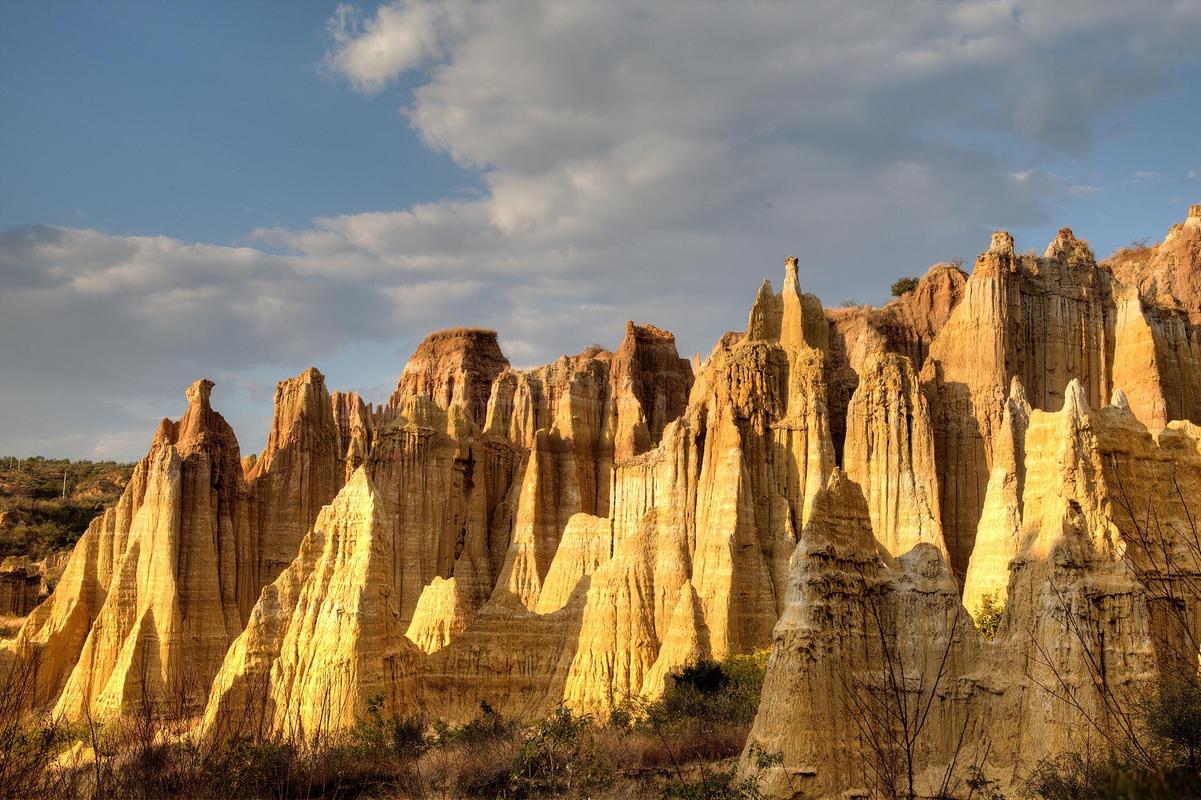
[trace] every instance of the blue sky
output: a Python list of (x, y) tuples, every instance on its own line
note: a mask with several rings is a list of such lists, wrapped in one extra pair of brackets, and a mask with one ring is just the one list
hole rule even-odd
[(229, 244), (241, 242), (252, 229), (267, 226), (304, 226), (317, 216), (401, 207), (478, 187), (478, 181), (444, 155), (424, 148), (399, 114), (401, 85), (384, 97), (367, 98), (348, 90), (320, 67), (331, 2), (14, 2), (0, 8), (0, 97), (7, 121), (0, 129), (4, 191), (0, 196), (0, 227), (42, 223), (96, 228), (118, 234), (167, 235), (187, 240)]
[(802, 284), (832, 306), (845, 299), (881, 302), (894, 278), (958, 256), (970, 263), (995, 227), (1013, 230), (1020, 249), (1041, 248), (1063, 224), (1090, 240), (1100, 257), (1136, 239), (1158, 240), (1201, 194), (1201, 0), (1019, 2), (1012, 0), (710, 4), (507, 0), (406, 0), (353, 6), (326, 2), (3, 3), (0, 7), (0, 426), (0, 453), (136, 458), (144, 451), (159, 416), (180, 414), (183, 387), (202, 374), (218, 381), (214, 397), (249, 452), (264, 445), (274, 382), (315, 363), (331, 385), (382, 401), (421, 335), (438, 327), (472, 323), (495, 326), (514, 365), (531, 366), (597, 342), (615, 347), (628, 317), (675, 330), (683, 353), (706, 352), (723, 330), (740, 327), (760, 280), (780, 277), (784, 255), (800, 256)]

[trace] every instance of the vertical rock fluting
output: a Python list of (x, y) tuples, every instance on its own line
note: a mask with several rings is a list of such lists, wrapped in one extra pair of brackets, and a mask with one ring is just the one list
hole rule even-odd
[(681, 415), (686, 407), (693, 380), (692, 368), (688, 361), (679, 357), (674, 337), (671, 333), (651, 325), (638, 325), (627, 321), (625, 337), (613, 357), (612, 376), (613, 395), (620, 401), (623, 396), (632, 396), (637, 402), (637, 408), (617, 406), (614, 411), (617, 417), (615, 458), (619, 461), (646, 451), (658, 443), (667, 424)]
[(330, 502), (343, 484), (345, 449), (340, 447), (340, 429), (322, 374), (313, 367), (293, 378), (277, 383), (274, 400), (275, 413), (266, 448), (246, 474), (247, 490), (255, 548), (254, 558), (255, 578), (245, 616), (263, 587), (270, 583), (296, 556), (301, 540), (313, 523), (322, 507)]
[(79, 542), (53, 595), (32, 613), (13, 644), (17, 656), (38, 659), (39, 702), (54, 702), (55, 711), (76, 719), (85, 712), (101, 717), (165, 701), (185, 710), (201, 707), (227, 647), (240, 630), (254, 586), (253, 548), (238, 444), (231, 429), (209, 404), (212, 382), (199, 380), (187, 390), (188, 410), (178, 423), (163, 420), (148, 454), (138, 465), (118, 505), (95, 520)]
[(405, 398), (427, 397), (444, 410), (457, 406), (465, 417), (481, 427), (484, 423), (492, 382), (509, 365), (498, 344), (495, 331), (479, 328), (455, 328), (430, 334), (421, 343), (404, 368), (397, 387), (387, 405), (390, 410), (397, 411)]
[(345, 480), (365, 461), (371, 445), (371, 436), (373, 427), (371, 411), (356, 392), (347, 393), (336, 391), (329, 395), (337, 431), (337, 449)]
[(1136, 287), (1141, 295), (1164, 306), (1181, 308), (1191, 325), (1201, 324), (1201, 205), (1192, 205), (1183, 223), (1172, 225), (1162, 242), (1152, 247), (1133, 246), (1119, 251), (1104, 263), (1121, 282)]
[(392, 716), (413, 712), (417, 707), (412, 674), (418, 650), (404, 636), (394, 583), (397, 553), (386, 509), (362, 467), (320, 514), (292, 564), (265, 590), (245, 630), (233, 644), (216, 679), (204, 718), (205, 732), (223, 739), (232, 735), (267, 734), (290, 736), (305, 742), (320, 733), (347, 728), (365, 713), (369, 701), (380, 700), (382, 713)]
[[(597, 406), (607, 408), (599, 430), (630, 430), (621, 422), (622, 398), (637, 400), (624, 408), (641, 413), (644, 400), (624, 389), (637, 381), (611, 380), (607, 403), (597, 404), (589, 361), (612, 365), (609, 375), (621, 375), (625, 344), (614, 357), (595, 351), (557, 362), (554, 372), (504, 373), (494, 385), (487, 421), (488, 434), (525, 442), (549, 404), (555, 409), (547, 429), (536, 429), (519, 496), (515, 531), (497, 591), (458, 636), (434, 652), (421, 686), (427, 703), (447, 703), (470, 714), (479, 698), (515, 714), (564, 702), (576, 709), (604, 713), (623, 698), (661, 690), (668, 672), (699, 654), (723, 655), (766, 645), (783, 600), (783, 585), (796, 534), (831, 463), (822, 354), (801, 335), (789, 347), (755, 337), (755, 324), (783, 330), (786, 302), (775, 294), (759, 300), (771, 313), (754, 313), (751, 335), (725, 338), (695, 379), (687, 412), (666, 426), (655, 448), (615, 461), (603, 515), (587, 512), (564, 515), (587, 505), (570, 494), (593, 480), (579, 462), (609, 445), (592, 448)], [(686, 379), (680, 359), (655, 359), (677, 376), (662, 383), (669, 389)], [(800, 301), (789, 315), (789, 328), (805, 329)], [(512, 621), (506, 638), (496, 626), (506, 617)], [(626, 344), (644, 335), (628, 328)], [(572, 394), (558, 386), (585, 388)]]
[(1126, 288), (1117, 299), (1119, 335), (1114, 360), (1114, 383), (1126, 392), (1130, 408), (1141, 421), (1158, 429), (1174, 419), (1201, 422), (1201, 206), (1192, 205), (1184, 222), (1172, 226), (1162, 242), (1152, 247), (1132, 247), (1118, 251), (1103, 264)]
[[(1149, 612), (1156, 580), (1137, 569), (1120, 505), (1119, 478), (1107, 464), (1125, 463), (1139, 473), (1158, 459), (1148, 459), (1156, 449), (1151, 436), (1122, 403), (1091, 411), (1082, 386), (1073, 380), (1066, 389), (1064, 407), (1057, 412), (1031, 411), (1025, 436), (1019, 552), (1010, 563), (1005, 615), (991, 653), (990, 674), (983, 684), (992, 703), (980, 704), (995, 730), (1013, 732), (994, 739), (998, 747), (989, 760), (1000, 773), (1019, 776), (1041, 759), (1059, 752), (1123, 740), (1126, 721), (1116, 713), (1150, 691), (1156, 676), (1155, 615)], [(1130, 462), (1131, 451), (1138, 453), (1137, 463)]]
[(847, 477), (859, 484), (864, 491), (875, 537), (893, 556), (900, 556), (919, 543), (930, 543), (947, 555), (940, 524), (937, 477), (934, 460), (934, 444), (929, 412), (916, 375), (908, 358), (891, 353), (881, 352), (868, 357), (861, 368), (859, 383), (848, 409), (846, 446), (844, 460)]
[(1056, 410), (1061, 406), (1067, 382), (1078, 378), (1090, 403), (1106, 403), (1112, 390), (1113, 311), (1109, 273), (1097, 268), (1087, 247), (1064, 228), (1042, 258), (1015, 255), (1012, 237), (1006, 232), (995, 233), (991, 248), (979, 257), (963, 297), (932, 344), (921, 375), (933, 417), (943, 528), (954, 571), (962, 577), (970, 559), (993, 458), (993, 442), (1001, 424), (1011, 378), (1018, 376), (1033, 408)]
[(0, 615), (9, 615), (19, 617), (27, 616), (38, 604), (42, 583), (42, 576), (38, 567), (25, 556), (4, 558), (0, 563)]
[[(1183, 640), (1163, 610), (1172, 597), (1170, 569), (1150, 555), (1168, 552), (1187, 521), (1187, 504), (1161, 503), (1159, 512), (1126, 507), (1121, 483), (1141, 497), (1153, 497), (1159, 481), (1183, 480), (1190, 490), (1198, 476), (1198, 437), (1186, 422), (1163, 433), (1159, 446), (1118, 397), (1113, 407), (1090, 410), (1083, 385), (1073, 380), (1065, 387), (1063, 408), (1057, 412), (1029, 411), (1016, 380), (1007, 405), (1005, 438), (1019, 440), (1002, 458), (1018, 466), (994, 471), (987, 508), (1004, 509), (1012, 558), (1007, 561), (1007, 606), (996, 641), (988, 646), (979, 641), (936, 550), (921, 544), (895, 564), (907, 578), (898, 578), (888, 558), (873, 551), (867, 508), (855, 485), (836, 475), (803, 534), (793, 564), (789, 600), (777, 628), (762, 701), (750, 741), (784, 753), (784, 763), (768, 775), (772, 788), (782, 794), (802, 789), (824, 795), (878, 790), (871, 766), (879, 756), (870, 744), (881, 736), (877, 716), (864, 711), (864, 698), (880, 710), (890, 687), (888, 662), (903, 665), (906, 678), (891, 694), (909, 697), (910, 707), (929, 705), (936, 716), (901, 754), (912, 754), (916, 791), (933, 794), (967, 748), (988, 746), (985, 774), (1009, 788), (1043, 757), (1123, 739), (1125, 721), (1118, 712), (1152, 689), (1158, 666), (1181, 654), (1164, 650), (1166, 642)], [(1180, 598), (1184, 581), (1173, 582), (1186, 625), (1196, 624), (1196, 597)], [(1136, 527), (1148, 518), (1157, 522), (1154, 532)]]
[(814, 792), (821, 796), (880, 791), (876, 775), (882, 768), (900, 770), (892, 776), (904, 788), (906, 767), (898, 750), (874, 751), (872, 743), (894, 742), (896, 722), (904, 715), (912, 724), (921, 712), (910, 714), (907, 709), (930, 709), (926, 723), (933, 734), (917, 753), (916, 786), (923, 796), (938, 788), (938, 776), (929, 768), (946, 749), (943, 738), (960, 732), (968, 709), (959, 691), (962, 678), (978, 660), (981, 643), (959, 601), (957, 586), (935, 546), (922, 543), (890, 565), (881, 560), (866, 503), (858, 486), (837, 469), (815, 500), (814, 512), (805, 527), (792, 562), (784, 611), (775, 629), (773, 651), (749, 742), (783, 755), (783, 763), (766, 772), (766, 787), (775, 797)]
[[(298, 734), (348, 727), (370, 698), (382, 697), (387, 713), (464, 719), (485, 700), (506, 714), (536, 718), (559, 704), (602, 715), (627, 697), (656, 695), (681, 665), (773, 644), (773, 657), (752, 739), (786, 758), (768, 777), (774, 791), (875, 791), (864, 704), (895, 702), (930, 709), (911, 764), (919, 792), (935, 793), (960, 742), (992, 743), (986, 771), (1009, 784), (1040, 757), (1107, 731), (1106, 704), (1095, 688), (1097, 663), (1124, 698), (1146, 690), (1159, 670), (1196, 656), (1179, 643), (1201, 633), (1201, 562), (1189, 501), (1201, 491), (1201, 432), (1185, 421), (1201, 394), (1197, 332), (1187, 310), (1097, 266), (1086, 245), (1065, 228), (1041, 257), (1016, 255), (1009, 235), (999, 233), (969, 279), (954, 265), (934, 266), (913, 291), (882, 307), (827, 312), (800, 289), (797, 262), (789, 258), (779, 295), (765, 281), (743, 332), (726, 334), (695, 373), (666, 330), (630, 323), (613, 353), (597, 346), (534, 369), (512, 370), (491, 331), (461, 329), (433, 334), (418, 346), (386, 408), (375, 409), (353, 394), (328, 394), (316, 369), (279, 384), (271, 437), (263, 454), (241, 460), (231, 431), (209, 405), (206, 381), (189, 390), (189, 411), (178, 424), (165, 421), (118, 505), (98, 519), (81, 540), (54, 595), (37, 609), (5, 653), (41, 658), (39, 699), (66, 714), (112, 714), (146, 700), (178, 698), (214, 734)], [(996, 644), (980, 641), (961, 602), (972, 608), (989, 592), (1007, 604)]]
[(983, 596), (990, 595), (1003, 606), (1009, 577), (1009, 563), (1017, 554), (1021, 544), (1022, 500), (1025, 477), (1025, 439), (1031, 408), (1018, 378), (1014, 376), (1004, 411), (1000, 430), (994, 442), (994, 456), (984, 503), (964, 584), (963, 605), (975, 614), (980, 609)]
[(829, 401), (832, 437), (836, 455), (842, 464), (847, 407), (858, 383), (858, 374), (869, 356), (883, 349), (907, 357), (920, 373), (933, 340), (963, 296), (967, 275), (955, 264), (941, 263), (932, 265), (913, 290), (879, 308), (859, 305), (825, 310), (829, 328), (828, 365)]

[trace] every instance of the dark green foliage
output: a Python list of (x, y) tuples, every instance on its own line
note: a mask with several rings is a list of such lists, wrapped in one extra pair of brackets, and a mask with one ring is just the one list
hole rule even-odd
[(522, 745), (513, 763), (509, 778), (508, 791), (502, 796), (517, 799), (583, 793), (609, 785), (614, 780), (615, 768), (593, 734), (594, 728), (590, 716), (573, 716), (569, 710), (560, 707), (538, 726), (532, 735)]
[(728, 769), (712, 771), (703, 776), (695, 783), (673, 782), (664, 786), (660, 794), (661, 800), (762, 800), (766, 796), (760, 791), (757, 777), (740, 777), (736, 766)]
[(763, 770), (783, 764), (783, 755), (779, 753), (769, 753), (756, 743), (751, 745), (749, 753), (751, 760), (749, 771), (743, 772), (736, 766), (717, 770), (703, 771), (699, 780), (691, 783), (682, 779), (666, 784), (660, 792), (660, 800), (765, 800), (765, 796), (760, 787), (760, 776)]
[(1201, 777), (1195, 772), (1175, 767), (1153, 770), (1137, 768), (1120, 758), (1104, 757), (1088, 757), (1074, 752), (1038, 763), (1025, 782), (1022, 796), (1042, 800), (1172, 800), (1201, 797)]
[(703, 660), (694, 664), (688, 665), (672, 676), (676, 687), (682, 689), (689, 688), (705, 696), (712, 696), (723, 690), (729, 684), (729, 679), (721, 665), (711, 660)]
[(899, 297), (914, 290), (918, 284), (918, 278), (914, 277), (902, 277), (893, 282), (890, 289), (891, 295), (895, 297)]
[(732, 655), (720, 662), (704, 660), (685, 667), (673, 675), (662, 698), (646, 707), (646, 724), (674, 729), (689, 728), (699, 732), (709, 727), (749, 726), (757, 712), (769, 651), (763, 650), (747, 655)]
[(474, 719), (457, 728), (448, 725), (440, 720), (434, 723), (435, 739), (437, 743), (442, 745), (455, 744), (477, 744), (511, 737), (516, 731), (518, 726), (515, 720), (505, 718), (497, 712), (487, 703), (483, 701), (480, 704), (480, 714)]

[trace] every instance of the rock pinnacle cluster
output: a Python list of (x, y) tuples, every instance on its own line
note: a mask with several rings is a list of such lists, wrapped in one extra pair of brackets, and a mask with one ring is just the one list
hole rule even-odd
[[(311, 736), (352, 726), (369, 706), (388, 715), (465, 720), (485, 702), (505, 715), (537, 719), (559, 706), (603, 716), (632, 699), (657, 697), (680, 668), (699, 659), (772, 649), (749, 747), (782, 754), (766, 773), (765, 788), (775, 796), (853, 796), (873, 790), (863, 765), (875, 757), (862, 715), (881, 702), (926, 708), (912, 765), (919, 790), (932, 795), (967, 746), (988, 754), (976, 767), (1010, 787), (1041, 759), (1106, 737), (1111, 700), (1096, 689), (1099, 668), (1109, 692), (1136, 697), (1182, 663), (1196, 663), (1201, 607), (1188, 589), (1201, 566), (1201, 245), (1201, 206), (1155, 246), (1124, 250), (1098, 264), (1088, 244), (1064, 227), (1040, 256), (1019, 254), (1009, 233), (997, 232), (968, 273), (953, 264), (936, 264), (907, 293), (884, 306), (829, 309), (801, 289), (800, 264), (789, 257), (779, 292), (766, 280), (752, 301), (745, 328), (724, 334), (704, 360), (681, 359), (671, 332), (630, 321), (615, 351), (595, 347), (532, 369), (513, 369), (491, 329), (459, 328), (432, 333), (419, 345), (384, 403), (329, 389), (316, 368), (278, 383), (267, 448), (245, 458), (202, 379), (187, 389), (184, 416), (162, 421), (119, 502), (91, 523), (55, 589), (0, 651), (0, 665), (37, 659), (37, 704), (68, 718), (117, 716), (150, 701), (183, 707), (204, 736)], [(984, 639), (972, 619), (986, 600), (1005, 606), (995, 639)]]

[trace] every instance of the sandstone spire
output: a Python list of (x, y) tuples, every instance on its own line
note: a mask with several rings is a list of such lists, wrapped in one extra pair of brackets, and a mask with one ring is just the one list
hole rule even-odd
[(420, 344), (406, 365), (388, 406), (393, 410), (398, 409), (404, 398), (422, 396), (432, 399), (440, 408), (447, 409), (453, 404), (462, 408), (466, 417), (478, 425), (483, 426), (492, 380), (509, 365), (499, 346), (495, 331), (481, 328), (455, 328), (431, 333)]
[(964, 585), (963, 605), (973, 613), (979, 610), (983, 596), (989, 594), (1003, 606), (1009, 579), (1009, 563), (1018, 553), (1021, 543), (1022, 506), (1025, 478), (1025, 440), (1031, 409), (1019, 379), (1015, 376), (1012, 381), (999, 432), (994, 443), (994, 456), (984, 503)]
[(254, 584), (250, 557), (252, 545), (238, 445), (231, 429), (209, 403), (212, 381), (199, 380), (187, 389), (188, 410), (178, 423), (163, 420), (148, 454), (138, 465), (118, 505), (95, 520), (79, 542), (54, 593), (29, 618), (13, 645), (18, 657), (39, 657), (39, 701), (55, 703), (56, 712), (75, 718), (85, 711), (97, 716), (109, 716), (147, 702), (167, 701), (193, 710), (203, 704), (213, 675), (249, 610)]
[(272, 581), (296, 557), (301, 539), (311, 526), (321, 508), (331, 501), (344, 482), (341, 466), (344, 452), (339, 447), (339, 430), (330, 396), (325, 387), (323, 375), (313, 367), (293, 378), (277, 383), (274, 399), (275, 413), (266, 448), (246, 475), (251, 524), (255, 539), (253, 603), (262, 588)]

